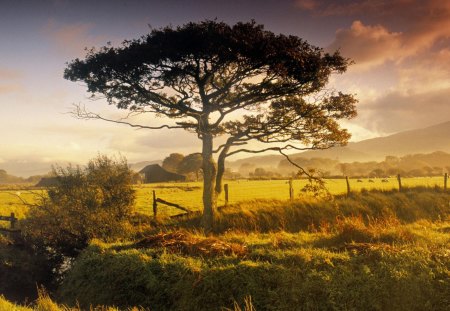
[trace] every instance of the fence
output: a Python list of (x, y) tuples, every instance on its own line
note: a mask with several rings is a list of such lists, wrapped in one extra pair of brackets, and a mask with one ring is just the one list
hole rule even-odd
[[(396, 180), (398, 184), (398, 188), (397, 188), (399, 192), (402, 192), (403, 190), (402, 178), (400, 174), (399, 173), (396, 177)], [(447, 191), (448, 177), (448, 173), (446, 173), (444, 174), (443, 185), (443, 190), (446, 191)], [(348, 176), (345, 177), (346, 181), (347, 195), (350, 195), (351, 193), (351, 188)], [(389, 179), (384, 178), (380, 180), (383, 183), (388, 183), (390, 182)], [(374, 179), (370, 179), (367, 181), (374, 183)], [(362, 180), (358, 178), (357, 182), (362, 182)], [(435, 187), (439, 187), (439, 185), (435, 184)], [(425, 185), (428, 186), (430, 185)]]
[[(290, 200), (303, 195), (301, 190), (309, 182), (306, 180), (291, 180), (245, 181), (224, 184), (224, 193), (223, 197), (219, 197), (219, 204), (227, 205), (228, 203), (255, 199), (273, 199)], [(413, 178), (402, 178), (400, 174), (393, 178), (353, 179), (346, 176), (342, 179), (324, 179), (325, 186), (330, 193), (335, 194), (350, 194), (354, 191), (357, 192), (363, 189), (392, 190), (402, 191), (407, 187), (423, 186), (426, 187), (436, 187), (443, 188), (446, 192), (448, 185), (448, 175), (447, 173), (442, 177), (435, 177)]]
[(164, 204), (169, 206), (174, 207), (177, 209), (184, 211), (185, 213), (174, 215), (170, 217), (175, 217), (187, 215), (191, 213), (192, 213), (192, 211), (175, 203), (169, 202), (160, 198), (157, 198), (156, 196), (156, 192), (157, 191), (153, 190), (153, 210), (154, 218), (156, 218), (158, 213), (158, 203)]
[[(136, 210), (145, 213), (149, 213), (149, 210), (156, 201), (156, 214), (167, 215), (177, 215), (182, 210), (176, 207), (179, 206), (191, 211), (198, 211), (202, 209), (202, 191), (203, 187), (201, 182), (192, 182), (190, 183), (172, 183), (150, 184), (143, 185), (136, 188), (137, 194)], [(309, 183), (307, 179), (295, 179), (293, 180), (228, 180), (224, 186), (223, 191), (217, 198), (217, 202), (218, 206), (223, 206), (227, 204), (232, 204), (244, 201), (264, 199), (271, 200), (286, 200), (304, 197), (309, 195), (301, 190)], [(388, 178), (370, 178), (360, 179), (354, 178), (324, 179), (325, 186), (332, 195), (339, 195), (362, 191), (364, 189), (370, 190), (375, 189), (387, 191), (399, 190), (401, 184), (401, 191), (417, 186), (433, 188), (437, 187), (447, 189), (448, 185), (448, 173), (447, 175), (436, 177), (430, 177), (404, 178), (400, 176)], [(152, 198), (152, 190), (156, 190), (158, 197)], [(165, 203), (171, 203), (176, 205), (168, 205)]]
[(17, 243), (18, 243), (20, 236), (20, 230), (16, 228), (16, 224), (18, 220), (15, 216), (15, 214), (11, 212), (10, 216), (0, 216), (0, 221), (8, 221), (10, 224), (10, 228), (8, 228), (0, 227), (0, 233), (3, 232), (7, 233), (11, 239), (12, 239)]

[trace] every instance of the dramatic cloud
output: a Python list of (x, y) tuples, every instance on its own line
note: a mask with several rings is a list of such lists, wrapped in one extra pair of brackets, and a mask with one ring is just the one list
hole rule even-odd
[(437, 91), (419, 94), (407, 94), (397, 91), (389, 93), (371, 102), (367, 102), (364, 106), (360, 107), (360, 117), (354, 121), (358, 124), (373, 131), (386, 134), (411, 129), (424, 127), (444, 122), (449, 121), (450, 111), (450, 106), (447, 99), (450, 98), (450, 88)]
[(450, 2), (437, 0), (426, 1), (418, 0), (401, 0), (385, 1), (381, 0), (349, 1), (341, 1), (318, 0), (314, 1), (297, 1), (297, 7), (304, 10), (312, 10), (319, 16), (344, 16), (355, 18), (350, 28), (340, 29), (336, 32), (336, 38), (329, 47), (330, 50), (341, 49), (342, 53), (355, 61), (360, 69), (370, 69), (387, 61), (394, 61), (399, 62), (422, 53), (427, 53), (443, 40), (450, 38)]
[(388, 133), (422, 127), (450, 120), (450, 107), (448, 100), (450, 93), (450, 1), (432, 1), (406, 0), (384, 1), (380, 0), (360, 1), (337, 1), (316, 0), (311, 10), (318, 16), (339, 16), (354, 19), (350, 27), (337, 30), (334, 41), (329, 45), (328, 50), (340, 49), (341, 54), (356, 61), (343, 80), (353, 82), (360, 81), (361, 86), (353, 86), (347, 89), (355, 90), (361, 100), (358, 108), (359, 116), (354, 123), (377, 133)]
[(416, 18), (416, 20), (409, 20), (410, 25), (416, 23), (418, 18), (421, 19), (429, 15), (442, 14), (442, 10), (447, 10), (450, 6), (447, 1), (437, 0), (352, 0), (342, 0), (338, 1), (332, 0), (296, 0), (294, 3), (297, 8), (305, 10), (314, 10), (315, 16), (349, 16), (362, 15), (369, 17), (383, 18), (391, 21), (393, 16), (403, 21), (412, 18)]
[(340, 50), (343, 56), (350, 58), (356, 62), (356, 66), (366, 69), (385, 63), (388, 60), (396, 60), (403, 55), (401, 37), (401, 33), (390, 32), (384, 27), (380, 25), (372, 26), (366, 26), (360, 21), (354, 21), (350, 29), (342, 29), (337, 31), (335, 40), (328, 48), (329, 51)]

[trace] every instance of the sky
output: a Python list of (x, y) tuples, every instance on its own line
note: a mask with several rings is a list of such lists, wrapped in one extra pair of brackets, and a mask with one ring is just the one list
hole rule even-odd
[(96, 120), (78, 120), (70, 114), (74, 104), (85, 105), (88, 109), (108, 116), (117, 117), (117, 111), (103, 101), (91, 101), (84, 85), (62, 79), (67, 62), (85, 55), (85, 48), (104, 46), (108, 42), (118, 46), (123, 40), (137, 38), (149, 32), (151, 28), (182, 25), (188, 22), (215, 19), (231, 24), (254, 20), (272, 32), (298, 36), (330, 52), (337, 50), (354, 62), (345, 74), (332, 76), (329, 86), (341, 91), (354, 94), (358, 100), (358, 117), (342, 124), (353, 134), (352, 140), (356, 141), (450, 121), (450, 1), (442, 0), (230, 0), (167, 0), (163, 1), (113, 0), (82, 1), (66, 0), (0, 0), (0, 166), (10, 173), (25, 176), (34, 174), (53, 163), (84, 163), (99, 153), (123, 155), (131, 162), (158, 160), (173, 152), (189, 153), (200, 151), (200, 143), (194, 134), (175, 130), (158, 131), (140, 130)]

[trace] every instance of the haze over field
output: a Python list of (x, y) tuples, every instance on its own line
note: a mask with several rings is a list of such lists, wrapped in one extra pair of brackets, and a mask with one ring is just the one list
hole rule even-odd
[[(437, 0), (355, 1), (308, 0), (228, 1), (224, 2), (203, 0), (181, 1), (74, 1), (70, 0), (20, 1), (0, 0), (0, 35), (2, 42), (0, 49), (0, 168), (16, 175), (26, 176), (47, 172), (51, 163), (68, 161), (82, 163), (99, 153), (120, 153), (133, 162), (159, 160), (172, 152), (189, 153), (199, 151), (200, 144), (195, 135), (181, 131), (136, 131), (126, 127), (98, 121), (87, 122), (75, 119), (68, 113), (72, 104), (80, 104), (114, 118), (120, 118), (119, 112), (102, 101), (93, 102), (88, 99), (85, 86), (67, 81), (62, 78), (65, 63), (85, 54), (84, 47), (102, 46), (109, 42), (116, 46), (125, 39), (136, 38), (148, 32), (150, 25), (154, 28), (216, 18), (229, 23), (254, 19), (271, 31), (299, 36), (328, 51), (340, 50), (343, 56), (353, 59), (355, 63), (346, 74), (333, 78), (330, 86), (343, 91), (357, 94), (359, 116), (342, 126), (349, 128), (355, 141), (427, 127), (442, 123), (442, 129), (421, 138), (413, 132), (398, 137), (396, 142), (386, 139), (350, 144), (347, 149), (364, 157), (381, 157), (395, 152), (399, 154), (450, 150), (447, 137), (450, 115), (450, 40), (450, 2)], [(143, 118), (144, 124), (157, 125), (159, 120)], [(346, 153), (340, 152), (341, 161)], [(402, 149), (398, 142), (404, 142)]]

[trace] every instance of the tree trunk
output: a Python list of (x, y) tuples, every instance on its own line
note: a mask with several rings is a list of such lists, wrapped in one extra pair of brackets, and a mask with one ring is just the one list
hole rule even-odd
[(206, 234), (208, 234), (212, 232), (214, 225), (214, 214), (216, 206), (216, 195), (215, 191), (216, 173), (216, 168), (213, 156), (213, 139), (212, 134), (208, 133), (204, 133), (202, 137), (202, 151), (203, 165), (202, 163), (203, 171), (203, 206), (204, 208), (203, 213), (202, 224)]

